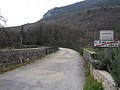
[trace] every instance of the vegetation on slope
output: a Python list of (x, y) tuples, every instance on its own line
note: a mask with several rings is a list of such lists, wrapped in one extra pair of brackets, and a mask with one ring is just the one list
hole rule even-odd
[(85, 71), (86, 81), (84, 85), (83, 90), (104, 90), (103, 86), (101, 82), (99, 82), (93, 78), (94, 77), (90, 75), (90, 70), (88, 66), (87, 62), (84, 63)]
[(55, 18), (59, 18), (59, 16), (65, 14), (63, 13), (68, 13), (73, 12), (80, 11), (92, 8), (106, 6), (115, 6), (120, 5), (120, 1), (118, 0), (83, 0), (85, 1), (74, 3), (76, 4), (67, 5), (69, 6), (59, 7), (57, 9), (57, 7), (48, 11), (44, 16), (43, 18), (46, 20), (55, 19)]
[[(80, 47), (88, 45), (89, 46), (93, 46), (93, 41), (99, 38), (99, 30), (103, 29), (114, 30), (115, 28), (120, 26), (120, 8), (118, 7), (99, 7), (101, 8), (90, 9), (85, 11), (72, 13), (68, 13), (62, 16), (57, 19), (46, 21), (42, 20), (32, 24), (27, 24), (23, 26), (23, 43), (25, 45), (50, 45), (57, 45), (61, 47), (65, 47), (74, 49), (78, 50)], [(1, 47), (10, 46), (19, 46), (20, 44), (20, 36), (21, 26), (17, 26), (19, 27), (14, 27), (4, 28), (0, 29), (0, 45)]]
[[(94, 1), (95, 7), (93, 8), (91, 7), (87, 8), (87, 6), (83, 6), (88, 9), (86, 9), (82, 11), (77, 9), (74, 10), (75, 12), (64, 13), (64, 15), (61, 15), (56, 18), (48, 20), (43, 19), (35, 23), (23, 25), (23, 30), (22, 34), (23, 44), (26, 45), (41, 45), (54, 46), (59, 45), (57, 46), (71, 48), (77, 50), (81, 47), (84, 46), (93, 46), (93, 41), (99, 38), (99, 30), (104, 29), (113, 30), (120, 26), (120, 7), (118, 6), (120, 1), (118, 0), (85, 0), (84, 2), (91, 5)], [(3, 47), (14, 46), (16, 47), (20, 45), (21, 40), (20, 35), (21, 37), (21, 30), (22, 26), (17, 26), (19, 27), (15, 27), (1, 28), (0, 31), (0, 45), (1, 49)], [(77, 6), (78, 8), (80, 3), (79, 3), (77, 3), (70, 6), (70, 7), (74, 6), (77, 4), (79, 5)], [(103, 3), (104, 1), (104, 5)], [(109, 2), (109, 6), (108, 4)]]
[(109, 72), (110, 74), (111, 72), (111, 76), (112, 75), (114, 80), (116, 83), (116, 85), (120, 87), (120, 48), (100, 48), (102, 49), (97, 49), (97, 60), (101, 61), (99, 63), (95, 65), (95, 68), (102, 70), (105, 70)]
[(86, 82), (84, 86), (84, 89), (82, 90), (104, 90), (102, 84), (103, 83), (101, 83), (96, 80), (90, 75), (89, 75), (86, 80)]

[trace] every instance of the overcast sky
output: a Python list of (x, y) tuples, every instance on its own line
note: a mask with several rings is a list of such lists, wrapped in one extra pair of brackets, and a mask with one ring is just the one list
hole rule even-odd
[(37, 21), (41, 19), (46, 12), (50, 9), (54, 8), (55, 7), (59, 7), (75, 3), (80, 1), (84, 1), (82, 0), (0, 0), (0, 12), (7, 20), (7, 26), (16, 26), (21, 25), (27, 23), (32, 23)]

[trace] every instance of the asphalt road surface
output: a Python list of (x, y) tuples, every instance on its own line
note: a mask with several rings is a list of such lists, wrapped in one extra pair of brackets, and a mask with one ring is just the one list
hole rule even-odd
[(47, 56), (39, 60), (34, 63), (29, 65), (23, 66), (12, 71), (10, 71), (4, 74), (0, 75), (0, 90), (83, 90), (83, 85), (85, 81), (84, 72), (83, 64), (83, 60), (81, 56), (76, 51), (69, 49), (64, 48), (60, 48), (60, 50), (53, 54)]

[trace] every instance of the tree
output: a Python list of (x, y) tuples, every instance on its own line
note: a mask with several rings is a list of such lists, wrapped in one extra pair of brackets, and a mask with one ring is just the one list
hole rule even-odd
[(6, 26), (6, 24), (7, 20), (3, 17), (3, 14), (2, 16), (0, 12), (0, 48), (5, 47), (8, 45), (10, 46), (9, 42), (10, 40), (9, 39), (9, 35), (7, 31), (6, 32), (5, 28), (2, 27)]
[(115, 30), (115, 38), (116, 40), (120, 40), (120, 27), (117, 27)]
[(3, 14), (2, 16), (0, 12), (0, 27), (2, 27), (6, 26), (6, 24), (7, 20), (3, 17)]

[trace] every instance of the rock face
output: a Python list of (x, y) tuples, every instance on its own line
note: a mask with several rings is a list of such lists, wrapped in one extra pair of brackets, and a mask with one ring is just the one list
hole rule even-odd
[(51, 19), (52, 18), (53, 19), (59, 16), (59, 15), (63, 15), (61, 14), (72, 12), (79, 11), (92, 8), (95, 7), (109, 6), (113, 6), (120, 5), (120, 0), (84, 0), (86, 1), (82, 1), (77, 3), (62, 7), (58, 8), (57, 7), (48, 11), (43, 17), (45, 19)]

